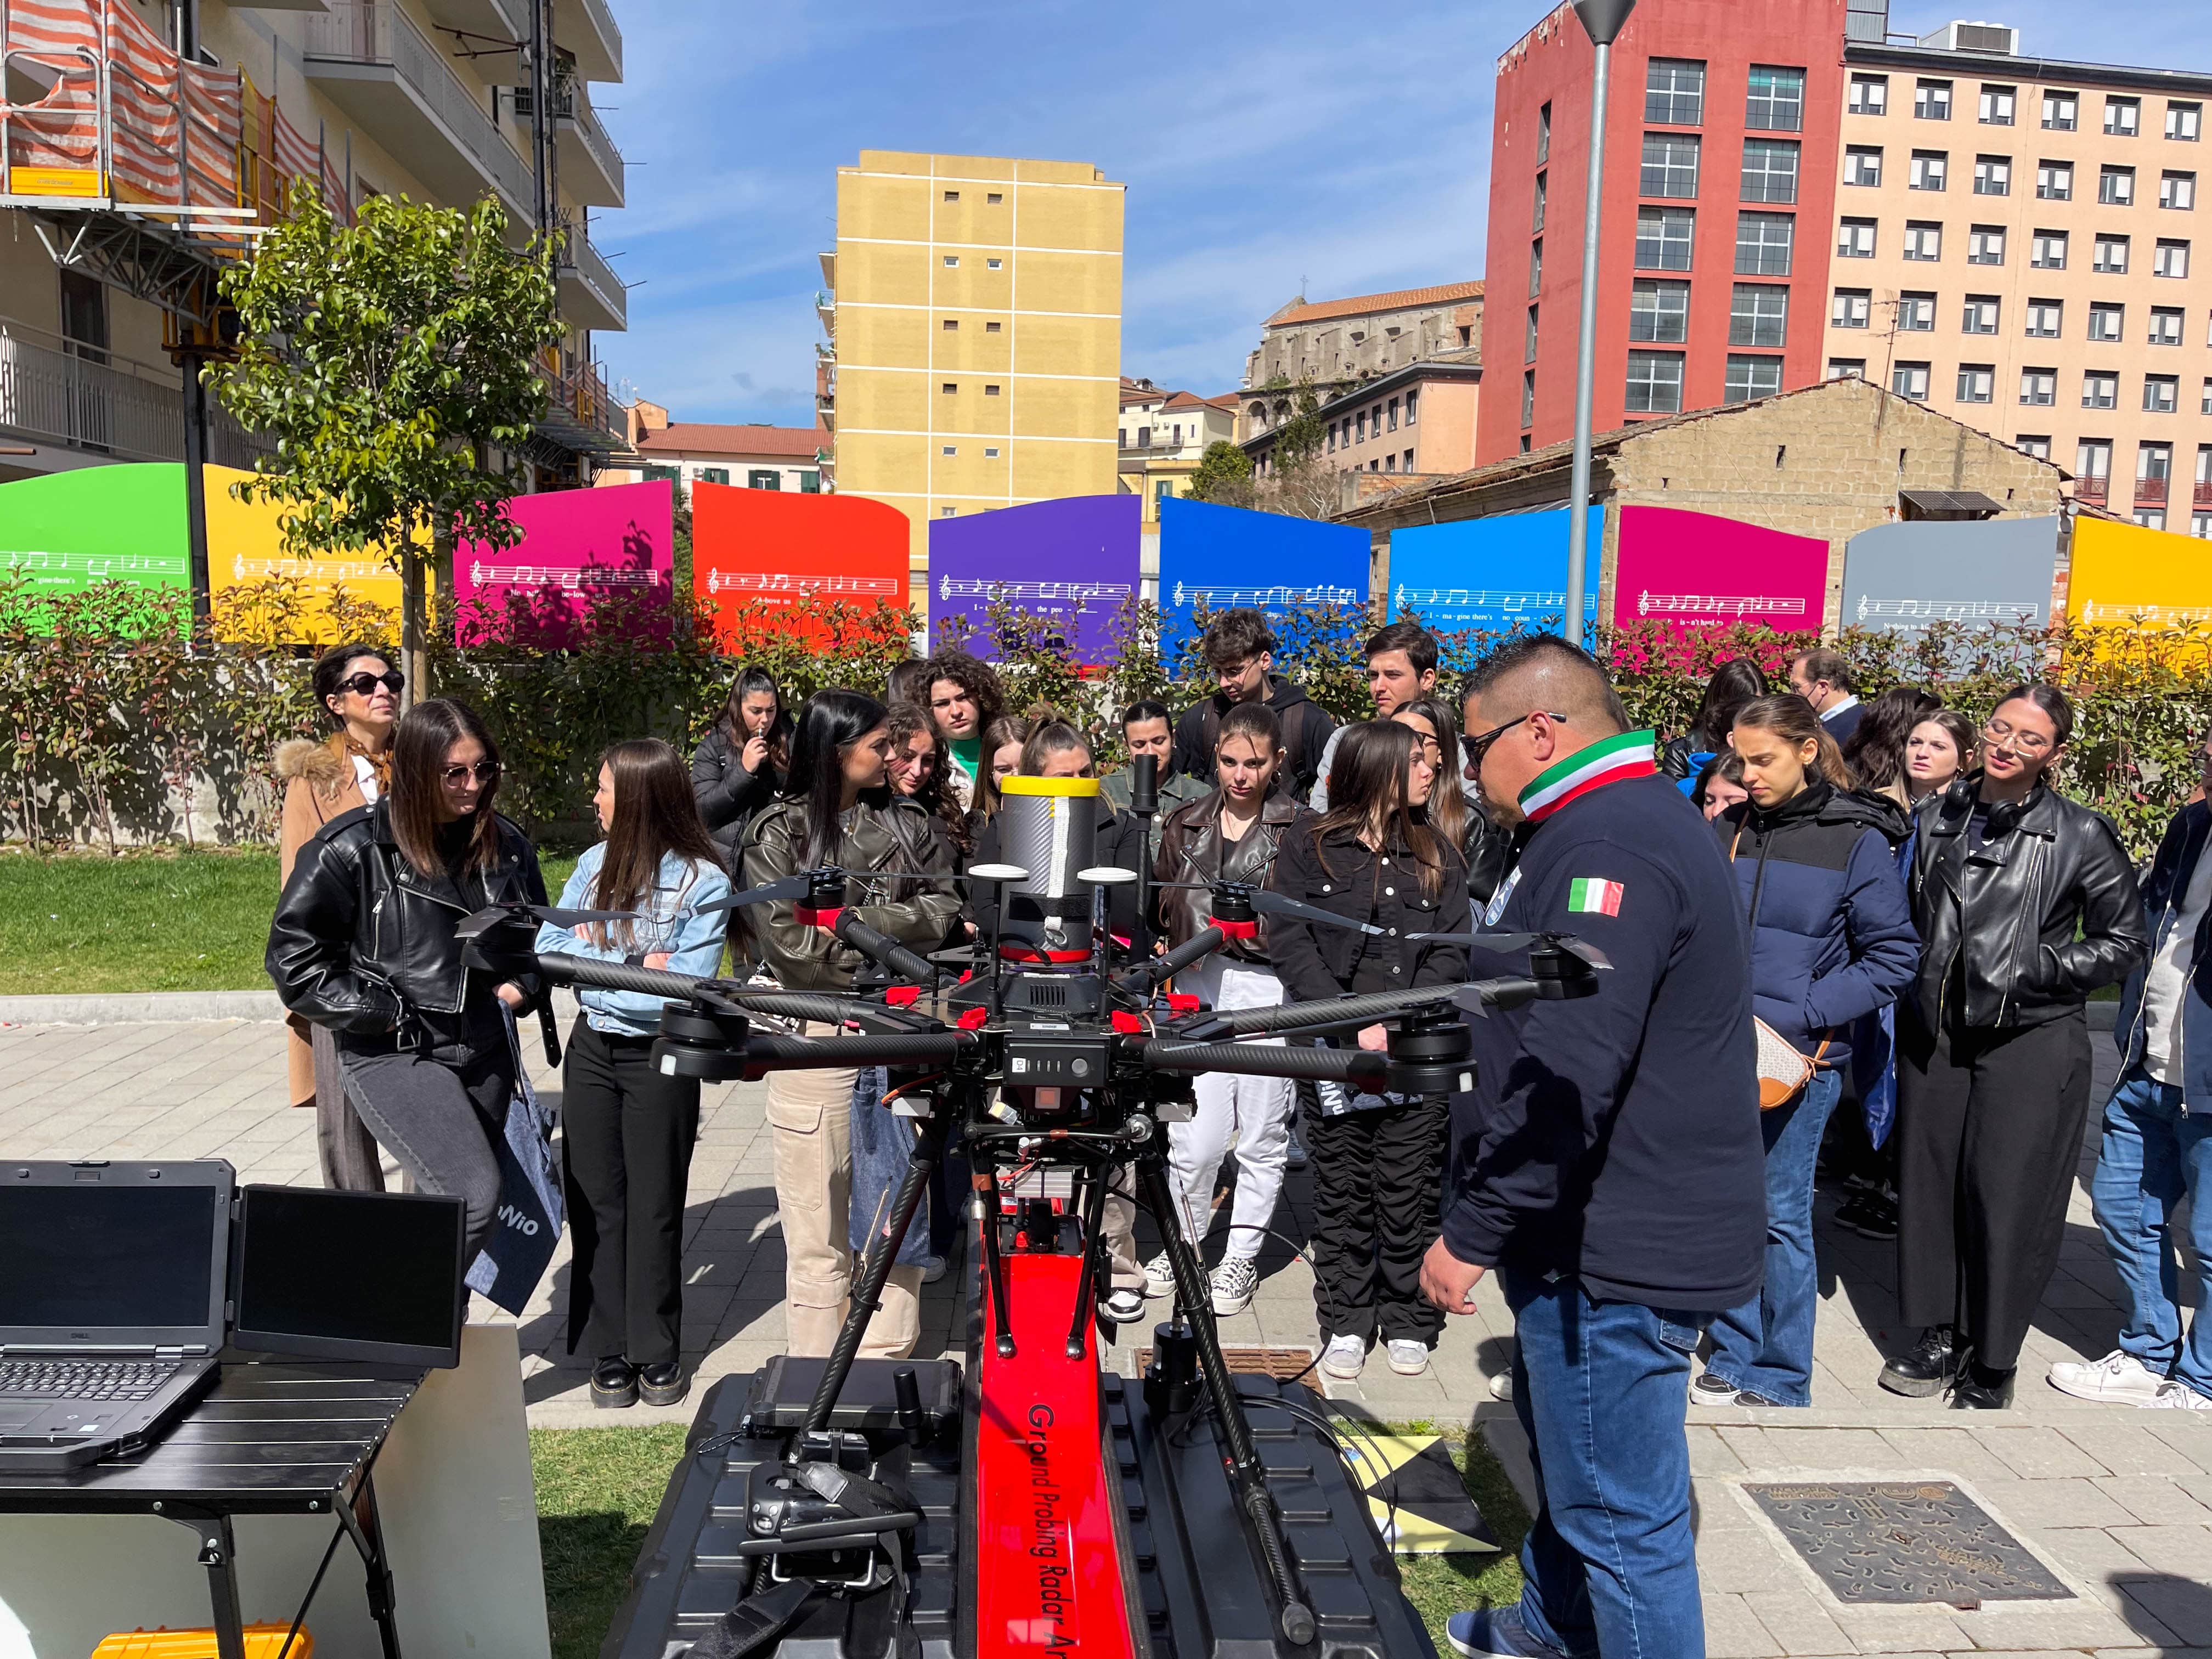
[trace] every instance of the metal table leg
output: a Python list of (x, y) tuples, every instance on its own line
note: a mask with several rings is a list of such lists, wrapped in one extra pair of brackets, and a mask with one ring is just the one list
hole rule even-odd
[(393, 1580), (385, 1553), (371, 1473), (365, 1470), (352, 1503), (340, 1502), (335, 1507), (340, 1522), (354, 1542), (366, 1569), (366, 1596), (369, 1612), (378, 1628), (384, 1659), (402, 1659), (394, 1611)]
[(155, 1509), (161, 1516), (192, 1529), (202, 1540), (198, 1561), (207, 1571), (218, 1659), (245, 1659), (243, 1622), (234, 1563), (235, 1549), (231, 1518), (228, 1514), (189, 1510), (174, 1504)]

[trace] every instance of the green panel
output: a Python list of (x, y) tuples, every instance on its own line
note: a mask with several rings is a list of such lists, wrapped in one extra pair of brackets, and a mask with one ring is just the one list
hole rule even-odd
[(188, 586), (188, 546), (183, 466), (179, 464), (137, 464), (87, 467), (0, 485), (0, 569), (27, 569), (36, 591), (51, 594), (75, 592), (104, 579), (142, 586), (183, 589)]

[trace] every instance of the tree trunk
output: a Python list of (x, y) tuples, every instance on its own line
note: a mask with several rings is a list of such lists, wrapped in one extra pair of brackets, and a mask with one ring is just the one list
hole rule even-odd
[(402, 670), (404, 678), (401, 705), (403, 715), (425, 696), (426, 631), (424, 584), (424, 561), (411, 542), (404, 543), (401, 556), (402, 605)]

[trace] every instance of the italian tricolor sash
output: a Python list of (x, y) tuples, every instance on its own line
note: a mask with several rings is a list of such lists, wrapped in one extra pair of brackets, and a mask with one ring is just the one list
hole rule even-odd
[(1569, 802), (1602, 786), (1627, 778), (1655, 775), (1656, 732), (1645, 730), (1623, 733), (1598, 742), (1557, 762), (1525, 787), (1517, 798), (1524, 817), (1532, 823), (1542, 822)]

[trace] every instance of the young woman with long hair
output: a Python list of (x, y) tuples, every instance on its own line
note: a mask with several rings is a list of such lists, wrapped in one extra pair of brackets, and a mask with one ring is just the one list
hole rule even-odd
[(1455, 787), (1462, 761), (1459, 723), (1454, 719), (1449, 704), (1440, 697), (1425, 696), (1402, 702), (1389, 718), (1413, 731), (1430, 764), (1436, 769), (1439, 786), (1432, 789), (1423, 810), (1429, 823), (1465, 859), (1478, 825), (1475, 811), (1461, 788)]
[(1703, 690), (1698, 706), (1686, 730), (1662, 745), (1658, 766), (1662, 773), (1686, 784), (1702, 768), (1695, 757), (1727, 752), (1735, 714), (1746, 704), (1769, 693), (1767, 679), (1756, 663), (1747, 658), (1735, 658), (1717, 665)]
[(1978, 754), (1979, 735), (1970, 719), (1955, 710), (1940, 708), (1923, 716), (1911, 729), (1905, 744), (1905, 776), (1909, 805), (1916, 808), (1928, 798), (1944, 790), (1958, 777), (1974, 768)]
[(951, 755), (952, 775), (948, 781), (964, 811), (975, 804), (976, 787), (982, 770), (982, 735), (1006, 711), (1003, 684), (994, 668), (963, 650), (943, 650), (932, 656), (926, 664), (926, 702)]
[(1749, 799), (1719, 813), (1713, 823), (1732, 865), (1748, 929), (1753, 1012), (1775, 1036), (1814, 1063), (1815, 1070), (1791, 1098), (1763, 1112), (1767, 1221), (1764, 1287), (1758, 1297), (1719, 1316), (1711, 1327), (1715, 1349), (1692, 1395), (1700, 1403), (1808, 1407), (1818, 1289), (1813, 1226), (1814, 1170), (1828, 1119), (1839, 1098), (1856, 1021), (1890, 1003), (1909, 984), (1917, 962), (1917, 941), (1893, 850), (1893, 813), (1852, 791), (1852, 775), (1810, 703), (1794, 693), (1759, 698), (1738, 709), (1731, 738)]
[(397, 726), (387, 787), (373, 805), (334, 818), (301, 849), (273, 920), (264, 965), (288, 1010), (333, 1032), (344, 1091), (369, 1130), (411, 1175), (418, 1190), (464, 1198), (466, 1260), (471, 1259), (495, 1224), (501, 1184), (497, 1154), (520, 1060), (503, 1004), (520, 1009), (536, 994), (536, 978), (526, 968), (501, 974), (468, 966), (456, 931), (462, 920), (492, 905), (546, 902), (536, 852), (520, 829), (494, 810), (501, 769), (497, 746), (476, 712), (459, 702), (435, 698), (416, 705)]
[[(371, 805), (386, 789), (404, 678), (381, 647), (351, 643), (333, 647), (316, 660), (310, 687), (326, 727), (323, 738), (289, 739), (276, 750), (275, 769), (285, 785), (280, 832), (280, 890), (289, 881), (300, 850), (324, 825), (342, 814)], [(293, 1015), (287, 1047), (289, 1097), (295, 1107), (315, 1107), (318, 1158), (326, 1188), (382, 1192), (383, 1171), (376, 1143), (346, 1098), (330, 1030)]]
[(1865, 703), (1863, 714), (1842, 747), (1842, 757), (1854, 775), (1857, 789), (1886, 796), (1901, 807), (1909, 808), (1912, 802), (1906, 775), (1906, 750), (1909, 735), (1915, 726), (1942, 707), (1939, 699), (1916, 686), (1893, 687)]
[[(744, 886), (757, 886), (811, 869), (834, 866), (846, 872), (845, 901), (860, 920), (914, 949), (927, 951), (941, 945), (959, 910), (951, 854), (922, 808), (888, 787), (890, 730), (885, 706), (862, 693), (838, 689), (820, 691), (800, 709), (783, 793), (749, 823), (742, 846)], [(851, 1106), (858, 1068), (777, 1071), (769, 1074), (766, 1112), (774, 1136), (775, 1182), (785, 1243), (788, 1352), (826, 1357), (845, 1318), (854, 1268), (849, 1230), (853, 1189)], [(769, 970), (787, 988), (844, 992), (865, 959), (826, 931), (798, 921), (791, 901), (778, 901), (738, 912)], [(865, 1356), (903, 1357), (918, 1339), (920, 1266), (895, 1267), (860, 1351)], [(829, 1025), (809, 1025), (808, 1035), (829, 1035)]]
[[(592, 1357), (591, 1396), (595, 1406), (673, 1405), (688, 1391), (681, 1364), (681, 1258), (689, 1170), (700, 1123), (699, 1081), (657, 1073), (651, 1055), (665, 998), (580, 987), (580, 1012), (565, 1053), (562, 1115), (568, 1216), (574, 1251), (569, 1281), (568, 1352)], [(702, 820), (680, 754), (664, 741), (647, 739), (614, 744), (601, 758), (593, 803), (605, 838), (581, 855), (561, 896), (563, 908), (636, 911), (636, 920), (540, 928), (536, 950), (709, 977), (720, 971), (727, 912), (701, 909), (731, 891), (722, 855)]]
[(957, 866), (964, 861), (972, 842), (967, 814), (953, 797), (949, 779), (950, 765), (947, 748), (927, 710), (910, 702), (891, 704), (887, 720), (890, 745), (888, 762), (888, 777), (893, 791), (921, 805), (930, 817), (933, 830), (946, 841)]
[[(1268, 922), (1268, 956), (1293, 1002), (1456, 981), (1467, 974), (1466, 948), (1409, 935), (1465, 933), (1472, 926), (1466, 869), (1459, 852), (1425, 819), (1437, 773), (1410, 726), (1382, 720), (1346, 727), (1331, 757), (1327, 813), (1292, 827), (1280, 840), (1270, 886), (1282, 894), (1382, 930), (1379, 934), (1276, 915)], [(1364, 1094), (1323, 1083), (1320, 1111), (1304, 1127), (1315, 1180), (1314, 1267), (1324, 1371), (1340, 1381), (1358, 1376), (1372, 1341), (1382, 1341), (1394, 1371), (1413, 1376), (1425, 1371), (1444, 1316), (1420, 1291), (1422, 1259), (1435, 1239), (1449, 1109), (1443, 1100)], [(1387, 1048), (1387, 1029), (1379, 1023), (1358, 1032), (1358, 1047), (1380, 1053)]]
[(741, 669), (733, 681), (725, 707), (694, 755), (690, 772), (698, 809), (728, 871), (734, 872), (736, 851), (749, 818), (773, 800), (788, 766), (792, 722), (778, 684), (766, 669), (749, 665)]

